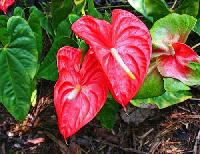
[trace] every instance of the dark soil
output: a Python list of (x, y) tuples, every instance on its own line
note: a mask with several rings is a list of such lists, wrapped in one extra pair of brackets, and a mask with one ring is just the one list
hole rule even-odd
[[(200, 153), (199, 141), (200, 135), (200, 100), (198, 99), (189, 100), (178, 105), (162, 110), (138, 109), (129, 105), (126, 116), (122, 110), (118, 112), (117, 121), (113, 130), (109, 131), (101, 127), (100, 123), (95, 119), (83, 128), (75, 135), (71, 137), (66, 141), (64, 141), (58, 130), (55, 110), (53, 104), (53, 87), (54, 83), (45, 81), (41, 81), (38, 88), (40, 89), (38, 102), (36, 106), (32, 108), (27, 120), (21, 123), (17, 123), (7, 112), (1, 105), (0, 108), (0, 150), (2, 154), (13, 153), (17, 153), (30, 154), (34, 153), (39, 154), (57, 154), (61, 153), (74, 154), (84, 153), (93, 154), (99, 153), (104, 154), (119, 154), (140, 153), (138, 154), (147, 153), (187, 153), (187, 154), (196, 152), (196, 154)], [(194, 95), (198, 93), (198, 89), (194, 88)]]

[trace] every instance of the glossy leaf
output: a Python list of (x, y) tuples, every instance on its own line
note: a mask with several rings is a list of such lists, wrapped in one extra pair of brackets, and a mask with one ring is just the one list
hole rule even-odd
[(112, 24), (109, 23), (103, 20), (96, 19), (90, 16), (84, 16), (72, 25), (72, 30), (87, 43), (93, 48), (96, 57), (100, 63), (108, 79), (109, 83), (109, 88), (111, 92), (114, 99), (124, 107), (130, 100), (132, 98), (135, 96), (143, 82), (146, 75), (148, 66), (150, 62), (151, 48), (151, 40), (149, 32), (146, 26), (136, 17), (132, 14), (123, 10), (117, 9), (112, 12)]
[(60, 23), (62, 21), (67, 18), (67, 16), (71, 13), (73, 5), (73, 1), (71, 0), (52, 0), (51, 4), (52, 20), (52, 24), (54, 29), (58, 28), (57, 27)]
[(196, 17), (198, 13), (199, 7), (199, 0), (192, 0), (190, 1), (186, 0), (182, 0), (180, 4), (176, 10), (176, 13), (182, 14), (186, 14)]
[(144, 82), (140, 89), (135, 98), (137, 99), (141, 99), (154, 97), (162, 95), (165, 92), (164, 87), (164, 82), (162, 77), (158, 71), (156, 66), (154, 63), (153, 65), (149, 65), (151, 66), (149, 67), (147, 77), (146, 77)]
[(174, 79), (170, 79), (166, 78), (168, 79), (164, 79), (164, 85), (166, 92), (163, 94), (157, 97), (148, 98), (144, 99), (135, 99), (130, 102), (135, 106), (139, 107), (151, 104), (152, 105), (157, 105), (158, 108), (161, 109), (168, 107), (172, 105), (177, 104), (186, 100), (192, 97), (191, 93), (187, 90), (191, 89), (179, 81)]
[(77, 20), (81, 17), (75, 14), (69, 14), (68, 18), (69, 18), (70, 23), (72, 24), (77, 21)]
[(63, 36), (68, 37), (70, 37), (72, 33), (71, 26), (71, 24), (68, 18), (64, 20), (58, 25), (58, 26), (56, 30), (56, 38), (63, 37)]
[(16, 0), (14, 0), (1, 0), (0, 3), (0, 8), (4, 13), (5, 15), (9, 6), (10, 8), (11, 4), (12, 6), (15, 1)]
[(199, 18), (196, 23), (195, 28), (194, 26), (194, 30), (200, 37), (200, 18)]
[(170, 10), (167, 5), (165, 1), (163, 0), (128, 0), (128, 1), (133, 8), (134, 8), (144, 16), (152, 22), (154, 22), (160, 18), (161, 18), (169, 14), (170, 12)]
[(109, 98), (108, 98), (105, 104), (97, 116), (97, 118), (100, 122), (103, 127), (109, 130), (112, 130), (116, 122), (117, 114), (119, 107), (119, 106), (113, 99)]
[(0, 74), (1, 74), (0, 79), (0, 99), (9, 112), (18, 120), (23, 120), (27, 116), (30, 106), (31, 101), (32, 85), (32, 81), (36, 73), (38, 56), (37, 58), (37, 51), (36, 42), (34, 34), (29, 26), (26, 21), (22, 18), (18, 16), (12, 16), (8, 21), (8, 25), (7, 29), (10, 33), (9, 34), (9, 44), (0, 49), (0, 67), (1, 65)]
[(39, 10), (34, 6), (32, 7), (31, 7), (29, 11), (30, 13), (30, 14), (34, 12), (34, 14), (36, 14), (39, 18), (41, 27), (49, 34), (52, 36), (54, 36), (53, 28), (52, 27), (51, 22), (50, 22), (48, 17), (43, 14), (44, 13)]
[(167, 15), (166, 17), (162, 18), (156, 22), (155, 23), (150, 31), (151, 33), (153, 44), (154, 48), (153, 57), (158, 56), (163, 53), (169, 52), (171, 49), (171, 45), (178, 42), (181, 43), (185, 43), (189, 34), (195, 25), (196, 21), (197, 20), (193, 17), (188, 15), (181, 15), (173, 13), (174, 14)]
[(80, 69), (80, 60), (78, 64), (77, 61), (72, 59), (77, 59), (76, 56), (81, 57), (81, 51), (77, 49), (73, 49), (70, 47), (66, 47), (59, 50), (57, 58), (58, 58), (58, 64), (59, 78), (54, 89), (54, 102), (56, 109), (58, 120), (59, 128), (61, 133), (65, 139), (74, 134), (82, 127), (92, 120), (100, 110), (106, 101), (108, 90), (107, 86), (107, 82), (102, 71), (101, 67), (91, 51), (86, 55), (83, 63)]
[(98, 11), (97, 10), (94, 5), (94, 1), (92, 0), (87, 0), (88, 2), (88, 14), (96, 18), (100, 18), (101, 20), (102, 16), (101, 13)]
[(14, 16), (20, 16), (24, 18), (25, 16), (24, 10), (20, 7), (16, 7), (14, 10)]
[(9, 41), (9, 36), (8, 38), (9, 33), (7, 29), (7, 25), (8, 17), (4, 15), (5, 16), (1, 15), (3, 16), (0, 16), (0, 40), (3, 46), (5, 46)]
[(38, 15), (33, 11), (30, 15), (28, 19), (28, 23), (34, 33), (36, 39), (37, 45), (37, 49), (39, 57), (41, 56), (43, 47), (42, 44), (43, 44), (42, 33), (42, 29), (40, 25), (40, 17), (38, 17)]

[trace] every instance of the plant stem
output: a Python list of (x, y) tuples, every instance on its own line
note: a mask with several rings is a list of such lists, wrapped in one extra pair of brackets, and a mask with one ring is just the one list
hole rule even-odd
[(199, 46), (200, 46), (200, 42), (198, 43), (191, 48), (194, 49)]
[(171, 8), (173, 10), (177, 2), (177, 0), (175, 0)]

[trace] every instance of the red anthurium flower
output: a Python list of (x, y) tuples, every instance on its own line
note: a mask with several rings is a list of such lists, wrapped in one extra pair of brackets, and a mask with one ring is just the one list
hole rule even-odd
[(16, 0), (0, 0), (0, 8), (4, 13), (5, 14), (6, 14), (8, 7), (12, 5), (15, 1)]
[(151, 38), (148, 30), (146, 26), (135, 16), (129, 12), (123, 10), (117, 9), (112, 12), (112, 22), (111, 24), (105, 21), (94, 18), (90, 16), (84, 16), (77, 21), (72, 25), (72, 29), (77, 35), (85, 40), (90, 46), (94, 51), (96, 57), (100, 63), (106, 76), (108, 80), (109, 88), (115, 100), (119, 102), (123, 107), (135, 96), (142, 84), (146, 75), (148, 66), (150, 62), (151, 48)]
[(181, 43), (173, 43), (168, 53), (166, 52), (161, 55), (157, 58), (157, 63), (159, 72), (165, 77), (170, 77), (178, 79), (184, 82), (187, 82), (188, 78), (188, 74), (189, 75), (191, 70), (188, 66), (190, 62), (195, 62), (198, 60), (198, 56), (197, 53), (192, 50), (192, 48), (191, 48), (185, 44)]
[(108, 92), (107, 83), (99, 63), (94, 56), (92, 52), (88, 52), (85, 57), (84, 61), (81, 68), (81, 51), (70, 47), (65, 47), (60, 49), (57, 55), (57, 61), (59, 74), (59, 78), (55, 86), (54, 91), (54, 103), (56, 108), (58, 119), (59, 128), (61, 133), (65, 139), (75, 133), (82, 127), (86, 124), (93, 119), (100, 110), (104, 104), (106, 100)]

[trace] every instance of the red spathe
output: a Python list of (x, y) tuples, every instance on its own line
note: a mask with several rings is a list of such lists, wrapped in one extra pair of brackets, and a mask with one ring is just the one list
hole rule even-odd
[[(147, 73), (147, 70), (150, 62), (151, 50), (152, 47), (150, 34), (147, 28), (143, 22), (131, 13), (125, 10), (115, 9), (112, 13), (112, 22), (111, 24), (103, 20), (96, 19), (91, 16), (84, 16), (77, 21), (72, 25), (72, 29), (78, 36), (86, 41), (94, 51), (95, 55), (99, 62), (107, 78), (108, 82), (109, 88), (114, 99), (124, 107), (137, 93), (142, 84)], [(115, 51), (113, 55), (112, 51)]]
[(54, 91), (54, 102), (56, 109), (58, 119), (58, 123), (61, 134), (63, 135), (65, 139), (70, 136), (74, 134), (81, 128), (93, 119), (100, 110), (105, 103), (107, 96), (108, 92), (107, 81), (103, 73), (100, 65), (94, 56), (93, 52), (88, 52), (85, 57), (81, 68), (81, 51), (77, 49), (70, 47), (65, 47), (60, 49), (57, 55), (57, 61), (59, 74), (59, 78), (55, 86)]

